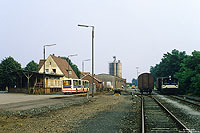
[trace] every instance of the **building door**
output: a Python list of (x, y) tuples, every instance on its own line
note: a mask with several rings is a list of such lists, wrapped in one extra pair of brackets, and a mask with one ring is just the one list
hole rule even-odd
[(48, 78), (46, 78), (46, 83), (45, 87), (48, 88), (49, 87), (48, 84)]

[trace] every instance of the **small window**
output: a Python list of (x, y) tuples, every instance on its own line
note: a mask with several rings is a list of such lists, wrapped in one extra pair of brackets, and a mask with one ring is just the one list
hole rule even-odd
[(49, 69), (46, 69), (47, 74), (49, 71)]
[(72, 71), (70, 69), (69, 72), (70, 76), (72, 73)]
[(51, 62), (48, 64), (51, 65)]
[(56, 69), (53, 69), (53, 73), (56, 73)]

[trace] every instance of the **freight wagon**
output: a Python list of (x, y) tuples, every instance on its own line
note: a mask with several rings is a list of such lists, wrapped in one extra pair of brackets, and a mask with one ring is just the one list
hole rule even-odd
[(141, 93), (143, 94), (143, 92), (148, 92), (150, 95), (154, 87), (154, 80), (153, 76), (149, 73), (142, 73), (144, 74), (140, 74), (138, 78), (138, 87)]

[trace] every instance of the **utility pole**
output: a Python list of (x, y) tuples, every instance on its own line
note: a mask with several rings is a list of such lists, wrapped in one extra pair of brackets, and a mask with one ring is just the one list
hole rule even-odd
[(114, 61), (113, 62), (113, 69), (114, 81), (114, 85), (113, 89), (116, 89), (116, 56), (113, 56)]
[(70, 58), (68, 57), (78, 56), (78, 54), (72, 54), (74, 55), (70, 55), (66, 58), (68, 58), (68, 79), (69, 77), (69, 71), (70, 73), (69, 67), (70, 63), (69, 65)]
[(92, 97), (94, 97), (94, 26), (84, 25), (77, 24), (79, 25), (77, 26), (84, 27), (88, 27), (92, 28)]
[(83, 60), (82, 63), (82, 72), (84, 72), (84, 62), (86, 61), (90, 61), (90, 59), (85, 59), (87, 60)]
[(137, 87), (138, 85), (138, 71), (139, 67), (136, 67), (137, 73)]

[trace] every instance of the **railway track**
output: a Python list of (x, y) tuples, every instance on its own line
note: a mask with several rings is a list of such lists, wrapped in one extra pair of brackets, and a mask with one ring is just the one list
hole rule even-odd
[(167, 133), (175, 132), (179, 132), (181, 131), (186, 133), (190, 133), (191, 131), (179, 120), (165, 107), (154, 97), (152, 96), (141, 96), (141, 108), (142, 112), (141, 116), (142, 122), (142, 130), (141, 128), (142, 133), (149, 132), (156, 132), (154, 133), (161, 132), (169, 132)]
[(189, 97), (179, 96), (169, 96), (171, 97), (178, 100), (188, 104), (190, 104), (199, 108), (200, 108), (200, 100), (194, 99)]

